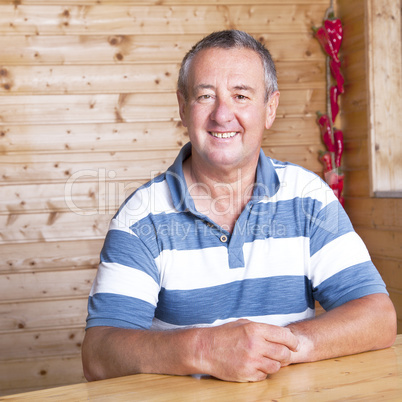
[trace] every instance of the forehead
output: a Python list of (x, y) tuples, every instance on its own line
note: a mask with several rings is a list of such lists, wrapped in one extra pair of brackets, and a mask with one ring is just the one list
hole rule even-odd
[(208, 83), (203, 81), (214, 80), (219, 80), (219, 82), (233, 80), (246, 80), (248, 84), (254, 83), (259, 86), (264, 79), (264, 70), (262, 61), (258, 53), (250, 49), (244, 48), (232, 48), (228, 49), (222, 48), (209, 48), (201, 51), (195, 55), (190, 67), (189, 76), (189, 82), (190, 86)]

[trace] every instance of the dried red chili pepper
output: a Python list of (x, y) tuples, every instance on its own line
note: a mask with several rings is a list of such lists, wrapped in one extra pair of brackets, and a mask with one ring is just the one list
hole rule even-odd
[(341, 64), (338, 60), (338, 62), (331, 58), (330, 63), (330, 68), (332, 75), (336, 81), (337, 86), (340, 94), (344, 93), (344, 78), (341, 72)]
[(325, 27), (322, 26), (318, 28), (314, 27), (313, 28), (314, 34), (317, 39), (321, 45), (323, 49), (327, 55), (337, 62), (340, 62), (338, 58), (337, 52), (335, 50), (332, 42), (328, 32)]
[(326, 181), (338, 199), (340, 199), (343, 190), (344, 182), (344, 175), (342, 174), (338, 174), (336, 170), (332, 170), (331, 172), (326, 172), (325, 177)]
[(338, 19), (328, 19), (324, 20), (324, 26), (328, 33), (328, 35), (331, 41), (334, 52), (338, 55), (343, 38), (343, 30), (341, 21)]
[(339, 112), (339, 105), (338, 103), (339, 91), (337, 86), (331, 86), (330, 91), (330, 102), (331, 106), (332, 122), (334, 123), (337, 116)]
[(339, 167), (341, 163), (341, 159), (343, 152), (344, 148), (344, 144), (343, 133), (341, 130), (335, 129), (334, 128), (335, 156), (335, 167)]
[(317, 113), (318, 117), (317, 122), (320, 128), (323, 141), (327, 148), (329, 152), (335, 152), (335, 147), (332, 138), (331, 126), (329, 117), (325, 114), (320, 114), (319, 112)]
[(320, 151), (320, 153), (319, 160), (323, 163), (324, 167), (324, 173), (331, 171), (333, 169), (332, 162), (331, 153), (329, 152)]

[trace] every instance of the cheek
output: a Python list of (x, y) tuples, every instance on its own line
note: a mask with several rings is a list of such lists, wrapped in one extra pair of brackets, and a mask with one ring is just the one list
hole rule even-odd
[(197, 106), (193, 106), (189, 111), (188, 117), (187, 121), (191, 126), (196, 127), (202, 124), (207, 121), (210, 115), (210, 109), (204, 106), (198, 105)]

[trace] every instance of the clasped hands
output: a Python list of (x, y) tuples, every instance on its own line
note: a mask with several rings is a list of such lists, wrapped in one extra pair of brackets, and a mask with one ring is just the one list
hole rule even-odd
[(270, 374), (278, 372), (281, 367), (289, 365), (292, 361), (292, 354), (299, 349), (299, 339), (288, 328), (250, 321), (245, 318), (219, 326), (209, 328), (204, 338), (201, 334), (200, 365), (203, 372), (226, 381), (246, 382), (263, 380)]

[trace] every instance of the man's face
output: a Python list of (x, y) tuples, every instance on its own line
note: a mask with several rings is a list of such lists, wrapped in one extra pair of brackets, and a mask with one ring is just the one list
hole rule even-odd
[(266, 103), (264, 73), (262, 62), (258, 54), (249, 49), (229, 49), (213, 48), (200, 51), (193, 59), (189, 73), (188, 86), (188, 99), (186, 103), (182, 94), (178, 93), (180, 115), (184, 126), (188, 128), (189, 137), (192, 144), (192, 156), (198, 163), (211, 168), (220, 168), (224, 170), (241, 168), (245, 166), (255, 166), (259, 155), (264, 129), (268, 129), (273, 123), (280, 93), (276, 91)]

